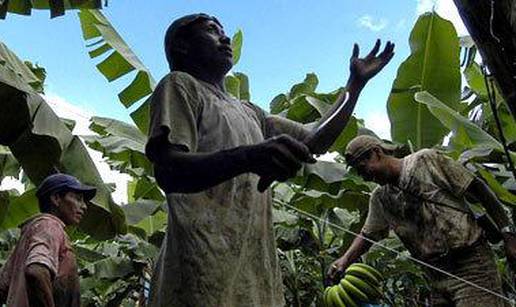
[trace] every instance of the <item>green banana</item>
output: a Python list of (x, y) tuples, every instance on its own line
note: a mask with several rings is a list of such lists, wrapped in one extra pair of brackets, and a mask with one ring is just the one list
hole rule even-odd
[(342, 286), (344, 290), (349, 291), (352, 297), (357, 299), (358, 301), (365, 302), (369, 301), (369, 299), (366, 294), (361, 291), (355, 286), (350, 282), (344, 278), (344, 279), (341, 280), (340, 285)]
[(370, 284), (375, 287), (379, 287), (380, 285), (380, 280), (372, 273), (365, 268), (361, 266), (354, 265), (350, 265), (345, 272), (347, 276), (349, 274), (364, 280)]
[(371, 285), (359, 278), (348, 273), (345, 277), (346, 281), (347, 280), (367, 296), (369, 301), (374, 300), (382, 296), (381, 292), (378, 288)]
[(373, 274), (379, 281), (382, 281), (383, 279), (383, 277), (381, 273), (371, 266), (368, 265), (363, 263), (355, 263), (351, 265), (361, 267), (365, 269), (369, 272)]
[(330, 301), (329, 303), (328, 294), (328, 293), (330, 289), (330, 287), (327, 287), (324, 291), (323, 296), (323, 300), (324, 306), (329, 307), (333, 306), (332, 305)]
[(333, 306), (338, 307), (346, 307), (346, 306), (340, 297), (337, 291), (337, 289), (338, 285), (336, 285), (331, 288), (328, 293), (329, 297), (329, 299), (333, 304)]
[(339, 296), (345, 304), (346, 306), (351, 307), (359, 307), (358, 305), (346, 291), (340, 284), (338, 285), (336, 285), (337, 292)]

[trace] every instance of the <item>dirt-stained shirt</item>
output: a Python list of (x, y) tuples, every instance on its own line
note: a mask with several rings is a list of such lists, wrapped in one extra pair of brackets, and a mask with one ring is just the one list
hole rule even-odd
[(22, 226), (20, 239), (11, 255), (0, 272), (0, 289), (3, 293), (7, 293), (7, 306), (25, 307), (29, 306), (25, 268), (32, 264), (39, 264), (48, 268), (51, 275), (54, 301), (56, 306), (80, 306), (80, 295), (79, 280), (75, 256), (70, 244), (68, 237), (64, 230), (65, 224), (56, 216), (49, 214), (40, 214), (28, 221)]
[(377, 187), (372, 194), (369, 205), (369, 211), (362, 232), (368, 237), (378, 240), (387, 236), (389, 229), (393, 230), (411, 253), (416, 257), (425, 259), (444, 254), (451, 249), (469, 246), (478, 240), (482, 231), (474, 219), (464, 197), (464, 193), (475, 176), (459, 163), (433, 149), (424, 149), (403, 158), (400, 177), (397, 185), (389, 184)]
[[(245, 173), (198, 193), (169, 193), (167, 197), (169, 211), (168, 228), (160, 253), (151, 283), (150, 306), (284, 306), (283, 290), (273, 231), (271, 206), (272, 202), (270, 191), (262, 193), (257, 192), (258, 175)], [(275, 133), (275, 122), (284, 125), (279, 130), (290, 128), (291, 134), (302, 133), (299, 127), (269, 116), (255, 105), (235, 99), (212, 85), (199, 80), (184, 72), (172, 72), (161, 80), (151, 98), (151, 122), (146, 152), (152, 161), (156, 152), (171, 144), (192, 152), (206, 153), (259, 143), (266, 137)]]

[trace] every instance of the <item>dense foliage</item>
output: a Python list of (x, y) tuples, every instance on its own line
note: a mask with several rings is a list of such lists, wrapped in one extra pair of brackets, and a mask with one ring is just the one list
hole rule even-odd
[[(73, 122), (58, 118), (41, 97), (45, 74), (43, 69), (21, 61), (4, 45), (0, 43), (0, 99), (6, 114), (20, 114), (15, 118), (0, 115), (2, 126), (0, 137), (0, 176), (20, 177), (26, 185), (26, 190), (21, 196), (14, 191), (0, 191), (0, 260), (4, 262), (19, 233), (16, 227), (37, 211), (34, 186), (55, 168), (75, 175), (85, 182), (96, 185), (101, 191), (84, 222), (76, 229), (69, 229), (79, 261), (82, 293), (85, 306), (131, 306), (142, 302), (148, 288), (149, 275), (166, 227), (167, 213), (164, 196), (155, 181), (151, 165), (144, 154), (148, 121), (148, 97), (155, 85), (153, 77), (105, 17), (97, 10), (82, 10), (79, 15), (84, 36), (88, 42), (90, 57), (95, 58), (104, 55), (97, 68), (110, 82), (132, 72), (131, 82), (117, 97), (126, 108), (139, 104), (132, 116), (135, 125), (108, 118), (92, 117), (90, 128), (96, 135), (81, 137), (90, 148), (101, 152), (111, 167), (132, 177), (128, 185), (128, 204), (115, 204), (110, 195), (110, 186), (103, 183), (79, 137), (72, 134)], [(387, 105), (392, 128), (393, 140), (405, 153), (427, 147), (437, 147), (459, 160), (487, 182), (509, 209), (513, 210), (516, 203), (516, 180), (507, 165), (508, 159), (494, 121), (480, 64), (474, 61), (475, 48), (467, 38), (458, 38), (452, 24), (432, 12), (419, 17), (410, 35), (411, 55), (400, 65)], [(320, 305), (324, 276), (329, 264), (347, 248), (363, 223), (367, 212), (369, 196), (375, 185), (364, 181), (346, 166), (341, 155), (347, 143), (358, 134), (373, 134), (360, 119), (353, 117), (332, 148), (333, 158), (306, 167), (290, 182), (273, 185), (274, 218), (279, 257), (283, 273), (288, 306), (307, 306)], [(397, 239), (392, 236), (381, 243), (399, 252), (394, 254), (377, 245), (364, 257), (364, 261), (374, 266), (387, 277), (384, 285), (385, 303), (395, 306), (413, 306), (425, 304), (429, 290), (419, 267), (407, 258), (408, 253)], [(271, 112), (310, 126), (332, 106), (342, 88), (328, 93), (317, 92), (318, 77), (310, 72), (304, 80), (273, 99), (270, 105)], [(495, 109), (500, 115), (510, 156), (515, 159), (516, 127), (501, 96), (497, 95)], [(226, 77), (226, 86), (231, 95), (244, 100), (251, 100), (248, 76), (239, 72), (234, 72)], [(511, 275), (501, 256), (499, 266), (508, 295), (516, 297)], [(240, 59), (243, 36), (239, 30), (233, 38), (235, 64)], [(461, 91), (461, 74), (466, 80)], [(499, 245), (496, 253), (503, 255)]]

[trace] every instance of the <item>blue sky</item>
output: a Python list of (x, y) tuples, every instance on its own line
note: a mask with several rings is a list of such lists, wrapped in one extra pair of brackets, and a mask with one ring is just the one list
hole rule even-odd
[[(302, 80), (306, 73), (313, 72), (319, 76), (319, 91), (326, 92), (345, 84), (348, 76), (348, 61), (353, 43), (357, 42), (361, 48), (361, 54), (365, 54), (372, 46), (376, 38), (393, 41), (396, 45), (396, 55), (388, 66), (364, 90), (356, 110), (357, 117), (366, 118), (368, 126), (376, 130), (385, 130), (386, 100), (399, 65), (409, 55), (408, 36), (422, 5), (430, 6), (432, 1), (419, 0), (375, 1), (371, 0), (353, 1), (315, 1), (303, 0), (295, 1), (279, 0), (257, 1), (212, 0), (126, 1), (112, 0), (103, 12), (158, 81), (168, 70), (162, 47), (164, 32), (171, 21), (185, 14), (203, 12), (217, 16), (224, 26), (227, 33), (231, 35), (239, 28), (245, 33), (242, 58), (234, 70), (244, 72), (250, 77), (251, 95), (253, 101), (267, 110), (270, 101), (275, 95), (288, 91), (293, 84)], [(39, 64), (47, 69), (46, 93), (64, 100), (94, 115), (113, 117), (130, 122), (129, 113), (118, 101), (116, 95), (129, 81), (108, 83), (95, 67), (96, 62), (88, 57), (76, 12), (70, 10), (65, 16), (50, 20), (48, 11), (35, 11), (31, 17), (8, 14), (6, 21), (0, 21), (0, 40), (22, 58)]]

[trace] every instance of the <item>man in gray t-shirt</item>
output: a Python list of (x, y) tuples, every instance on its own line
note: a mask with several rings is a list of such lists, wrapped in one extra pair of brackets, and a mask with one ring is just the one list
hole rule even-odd
[(165, 38), (165, 48), (171, 71), (159, 83), (151, 98), (151, 122), (146, 152), (153, 164), (157, 181), (166, 194), (169, 210), (169, 224), (152, 280), (150, 306), (280, 306), (284, 304), (282, 285), (273, 232), (270, 191), (266, 188), (272, 180), (284, 181), (295, 174), (302, 164), (316, 162), (311, 154), (325, 152), (344, 128), (365, 83), (380, 71), (393, 56), (393, 44), (388, 42), (384, 50), (378, 55), (380, 41), (364, 59), (358, 58), (358, 46), (355, 46), (351, 60), (351, 73), (347, 94), (339, 98), (334, 109), (335, 115), (322, 117), (325, 122), (309, 148), (302, 141), (313, 134), (301, 125), (277, 116), (270, 116), (253, 104), (237, 100), (226, 93), (224, 86), (224, 76), (232, 68), (232, 52), (230, 42), (217, 18), (203, 14), (183, 16), (171, 24)]

